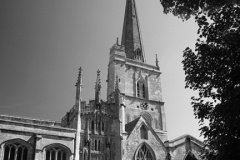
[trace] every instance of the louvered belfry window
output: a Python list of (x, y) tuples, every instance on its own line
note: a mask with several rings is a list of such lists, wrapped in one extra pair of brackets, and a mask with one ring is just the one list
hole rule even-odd
[(138, 151), (136, 155), (136, 160), (154, 160), (153, 156), (150, 150), (146, 145), (147, 144), (143, 144), (142, 146)]
[(144, 83), (139, 81), (137, 83), (137, 97), (144, 98), (146, 98), (145, 87)]
[(27, 160), (28, 154), (28, 148), (20, 143), (10, 143), (12, 144), (7, 144), (4, 148), (4, 159), (2, 160)]

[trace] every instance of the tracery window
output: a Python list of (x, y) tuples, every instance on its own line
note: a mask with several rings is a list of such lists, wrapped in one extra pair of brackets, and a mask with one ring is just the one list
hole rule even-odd
[(137, 84), (137, 97), (144, 98), (146, 98), (146, 93), (145, 84), (142, 82), (138, 81)]
[(28, 148), (22, 144), (17, 142), (18, 143), (12, 143), (8, 144), (5, 146), (4, 147), (4, 159), (2, 160), (27, 160), (28, 154)]
[(139, 150), (137, 151), (136, 156), (136, 160), (154, 160), (154, 156), (152, 154), (150, 150), (146, 145), (147, 144), (143, 144)]
[(143, 124), (140, 129), (141, 140), (142, 139), (148, 139), (148, 132), (145, 126)]
[(46, 150), (46, 160), (67, 160), (67, 155), (66, 151), (61, 148), (56, 146), (57, 147), (51, 147), (47, 149)]

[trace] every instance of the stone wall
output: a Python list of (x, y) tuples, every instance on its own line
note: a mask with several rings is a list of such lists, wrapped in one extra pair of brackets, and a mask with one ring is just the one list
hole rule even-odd
[(0, 147), (1, 145), (0, 154), (0, 159), (2, 159), (4, 155), (4, 146), (9, 143), (18, 143), (22, 144), (28, 148), (28, 160), (32, 160), (35, 156), (35, 160), (45, 160), (45, 149), (50, 146), (55, 146), (62, 147), (66, 152), (69, 159), (67, 160), (72, 160), (74, 152), (74, 148), (75, 130), (73, 129), (63, 128), (58, 126), (54, 126), (53, 123), (49, 123), (49, 121), (40, 120), (25, 118), (6, 116), (0, 115)]

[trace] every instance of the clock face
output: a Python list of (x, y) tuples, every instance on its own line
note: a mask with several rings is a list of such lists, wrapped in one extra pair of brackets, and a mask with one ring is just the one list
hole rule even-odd
[(140, 104), (140, 108), (143, 110), (147, 110), (148, 108), (148, 103), (147, 102), (143, 102)]

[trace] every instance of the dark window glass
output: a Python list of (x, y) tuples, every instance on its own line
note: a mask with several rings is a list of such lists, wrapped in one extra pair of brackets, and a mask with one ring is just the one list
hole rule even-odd
[(10, 159), (8, 160), (15, 160), (15, 151), (16, 149), (13, 145), (11, 148), (10, 155)]
[(101, 144), (99, 139), (98, 144), (98, 151), (100, 151), (101, 147), (100, 149)]
[(8, 160), (9, 154), (9, 150), (10, 150), (9, 146), (7, 146), (5, 147), (4, 156), (4, 160)]
[(22, 159), (22, 155), (23, 151), (22, 147), (19, 147), (18, 150), (17, 156), (17, 160), (21, 160)]
[(49, 149), (46, 153), (46, 160), (50, 160), (50, 152)]
[(146, 128), (143, 124), (140, 129), (141, 137), (141, 139), (148, 139), (148, 133)]
[(55, 151), (51, 151), (51, 160), (55, 160)]
[(97, 140), (95, 140), (95, 151), (97, 151)]

